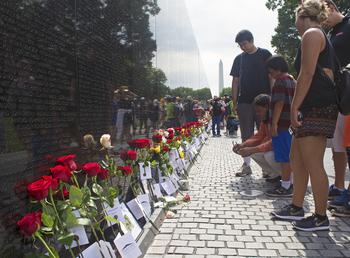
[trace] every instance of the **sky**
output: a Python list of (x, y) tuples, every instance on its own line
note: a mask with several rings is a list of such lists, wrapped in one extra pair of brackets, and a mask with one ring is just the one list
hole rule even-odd
[(268, 49), (273, 53), (273, 49), (270, 43), (275, 28), (278, 22), (277, 13), (267, 9), (265, 5), (266, 0), (185, 0), (189, 16), (197, 42), (208, 81), (214, 95), (218, 94), (219, 62), (221, 58), (224, 64), (224, 77), (225, 87), (231, 87), (232, 77), (229, 75), (234, 57), (242, 52), (234, 41), (236, 34), (243, 29), (248, 29), (253, 33), (255, 40), (256, 46)]

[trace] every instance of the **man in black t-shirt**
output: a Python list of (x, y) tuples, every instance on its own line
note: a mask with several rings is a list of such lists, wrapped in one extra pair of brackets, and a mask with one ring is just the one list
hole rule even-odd
[[(335, 210), (335, 215), (344, 216), (350, 216), (350, 192), (349, 194), (350, 184), (347, 191), (344, 188), (347, 159), (350, 167), (350, 157), (347, 157), (346, 150), (343, 145), (344, 129), (344, 115), (339, 114), (333, 140), (331, 138), (331, 142), (333, 153), (333, 157), (335, 172), (335, 184), (330, 186), (329, 197), (336, 197), (333, 201), (329, 202), (329, 207)], [(341, 13), (335, 4), (332, 0), (325, 0), (326, 3), (329, 9), (329, 15), (327, 21), (325, 22), (325, 26), (331, 29), (329, 35), (330, 40), (342, 67), (345, 67), (350, 64), (350, 16), (349, 14), (345, 16)]]
[[(241, 48), (243, 52), (235, 58), (230, 75), (233, 77), (232, 86), (232, 99), (235, 106), (237, 106), (237, 111), (240, 122), (240, 126), (242, 141), (249, 139), (254, 133), (254, 125), (259, 126), (259, 122), (254, 109), (253, 102), (256, 96), (262, 94), (266, 94), (270, 95), (271, 91), (271, 82), (269, 78), (267, 69), (265, 65), (266, 60), (272, 55), (267, 49), (257, 48), (254, 44), (254, 39), (252, 33), (246, 30), (242, 30), (237, 35), (235, 40)], [(245, 176), (251, 174), (250, 163), (250, 157), (244, 158), (244, 163), (240, 172), (235, 175), (237, 176)]]

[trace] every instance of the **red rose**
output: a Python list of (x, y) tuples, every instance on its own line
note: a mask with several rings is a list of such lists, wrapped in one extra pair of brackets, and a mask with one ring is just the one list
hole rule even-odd
[(100, 164), (95, 162), (90, 162), (92, 163), (88, 163), (84, 164), (83, 169), (89, 176), (97, 176), (101, 169), (101, 168)]
[(177, 141), (181, 141), (181, 137), (179, 135), (176, 139)]
[(189, 202), (191, 199), (190, 195), (188, 194), (186, 194), (183, 198), (184, 203), (185, 202)]
[(165, 153), (170, 151), (169, 147), (168, 146), (164, 146), (163, 148), (163, 152), (165, 152)]
[(155, 136), (154, 134), (152, 138), (153, 142), (157, 143), (161, 143), (163, 138), (161, 135), (157, 134)]
[(58, 191), (55, 196), (59, 199), (62, 200), (64, 196), (64, 199), (68, 199), (69, 197), (69, 192), (65, 186), (64, 186), (61, 191)]
[(175, 132), (176, 131), (172, 128), (168, 128), (167, 131), (169, 134), (174, 134)]
[(18, 225), (21, 234), (28, 237), (32, 236), (36, 231), (40, 229), (41, 225), (41, 212), (33, 212), (35, 213), (30, 213), (26, 215), (20, 220), (17, 223), (17, 227)]
[(127, 155), (129, 160), (135, 161), (137, 158), (137, 152), (133, 150), (129, 150), (128, 152), (127, 150)]
[(119, 169), (118, 170), (122, 171), (125, 176), (131, 175), (133, 172), (132, 167), (130, 166), (121, 166), (117, 168)]
[(72, 173), (68, 167), (60, 165), (58, 165), (50, 169), (51, 174), (52, 172), (53, 177), (64, 182), (69, 182), (72, 176)]
[(128, 151), (127, 150), (124, 150), (120, 151), (120, 158), (124, 161), (126, 161), (128, 158)]
[(66, 198), (70, 197), (69, 196), (69, 192), (66, 187), (63, 187), (62, 190), (63, 196)]
[(136, 139), (134, 140), (128, 142), (128, 143), (130, 147), (135, 148), (141, 149), (145, 148), (149, 148), (150, 147), (150, 143), (149, 139)]
[(101, 168), (98, 174), (98, 177), (102, 180), (104, 180), (108, 178), (109, 174), (109, 170), (102, 168)]
[(58, 180), (54, 179), (50, 176), (43, 176), (42, 178), (38, 180), (33, 182), (27, 186), (28, 195), (32, 198), (37, 200), (39, 201), (44, 199), (48, 196), (49, 192), (49, 189), (56, 190), (58, 187)]
[(178, 127), (174, 128), (176, 130), (174, 131), (180, 132), (182, 129), (182, 127)]
[(64, 156), (57, 158), (56, 162), (59, 164), (66, 166), (72, 171), (78, 170), (77, 169), (77, 165), (74, 160), (76, 157), (76, 155), (72, 155), (74, 154), (70, 155)]
[(168, 139), (167, 142), (167, 144), (170, 144), (174, 141), (172, 139)]

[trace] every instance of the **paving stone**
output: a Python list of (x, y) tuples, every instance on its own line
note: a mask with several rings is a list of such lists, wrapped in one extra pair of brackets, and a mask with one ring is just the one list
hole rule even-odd
[(206, 255), (215, 254), (215, 248), (197, 248), (196, 250), (196, 254), (204, 254)]
[(258, 252), (259, 256), (266, 257), (277, 257), (278, 255), (275, 250), (258, 250)]
[(184, 247), (178, 247), (175, 249), (175, 253), (178, 254), (193, 254), (194, 252), (194, 248), (188, 247), (182, 246)]
[[(268, 198), (261, 196), (254, 198), (243, 197), (238, 193), (247, 189), (253, 189), (265, 191), (270, 187), (262, 178), (261, 169), (252, 161), (253, 176), (244, 178), (236, 178), (235, 174), (242, 164), (242, 159), (233, 153), (231, 140), (224, 137), (212, 139), (201, 149), (201, 156), (195, 166), (191, 168), (189, 175), (191, 202), (185, 205), (178, 205), (172, 208), (178, 210), (174, 218), (165, 220), (160, 229), (161, 233), (156, 236), (152, 246), (147, 251), (146, 258), (201, 258), (218, 257), (223, 258), (238, 257), (350, 257), (350, 221), (346, 219), (329, 217), (331, 222), (331, 232), (300, 232), (294, 231), (290, 222), (271, 220), (270, 212), (291, 203), (289, 198)], [(305, 207), (308, 212), (314, 210), (313, 196), (309, 192), (305, 198)], [(332, 160), (329, 155), (328, 160)], [(326, 153), (330, 153), (328, 149)]]
[(233, 256), (237, 255), (237, 250), (235, 249), (225, 248), (221, 248), (218, 250), (218, 254), (221, 255), (227, 255), (225, 256), (233, 255)]
[(256, 256), (257, 254), (257, 250), (251, 249), (238, 249), (238, 254), (242, 256)]

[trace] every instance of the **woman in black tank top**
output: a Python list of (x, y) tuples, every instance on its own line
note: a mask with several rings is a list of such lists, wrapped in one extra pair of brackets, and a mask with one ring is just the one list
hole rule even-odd
[[(293, 135), (293, 139), (291, 153), (291, 164), (294, 175), (294, 188), (292, 204), (287, 206), (279, 211), (273, 212), (273, 215), (281, 219), (288, 219), (297, 220), (293, 224), (294, 228), (305, 231), (325, 230), (329, 229), (329, 221), (326, 214), (328, 194), (328, 180), (327, 175), (323, 166), (323, 161), (327, 138), (332, 138), (334, 133), (338, 111), (336, 103), (335, 91), (333, 87), (334, 64), (328, 41), (324, 33), (321, 29), (321, 25), (327, 18), (327, 10), (325, 5), (322, 1), (316, 0), (306, 0), (298, 8), (296, 14), (296, 26), (301, 37), (301, 46), (296, 57), (295, 66), (298, 73), (297, 85), (291, 108), (291, 120)], [(315, 204), (315, 212), (312, 216), (304, 218), (303, 204), (309, 178), (310, 177), (312, 186)]]

